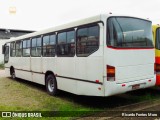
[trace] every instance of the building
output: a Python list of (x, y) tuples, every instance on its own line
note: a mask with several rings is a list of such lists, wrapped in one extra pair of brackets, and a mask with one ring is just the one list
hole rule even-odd
[(13, 37), (17, 37), (25, 34), (27, 34), (35, 31), (22, 30), (8, 29), (0, 29), (0, 64), (3, 63), (4, 57), (2, 53), (2, 44), (3, 46), (5, 42), (8, 42), (6, 41)]

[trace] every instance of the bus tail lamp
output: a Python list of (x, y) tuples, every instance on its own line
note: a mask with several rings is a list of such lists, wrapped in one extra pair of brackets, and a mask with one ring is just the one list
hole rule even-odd
[(94, 81), (97, 83), (99, 83), (99, 80)]
[(122, 87), (125, 87), (126, 85), (127, 84), (122, 84)]
[(115, 67), (108, 65), (106, 67), (107, 81), (115, 81)]
[(160, 64), (156, 64), (155, 62), (154, 67), (154, 69), (156, 73), (159, 72), (160, 72)]

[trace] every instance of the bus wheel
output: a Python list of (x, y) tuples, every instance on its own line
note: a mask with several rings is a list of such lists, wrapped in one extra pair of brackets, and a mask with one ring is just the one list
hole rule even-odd
[(16, 78), (15, 71), (13, 69), (11, 72), (11, 78), (14, 79)]
[(46, 87), (47, 91), (50, 95), (55, 96), (56, 95), (58, 90), (57, 89), (57, 83), (55, 77), (52, 75), (48, 75), (46, 81)]

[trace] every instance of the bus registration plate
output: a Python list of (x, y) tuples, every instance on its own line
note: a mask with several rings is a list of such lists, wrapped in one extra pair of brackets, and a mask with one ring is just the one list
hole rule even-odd
[(139, 89), (140, 88), (140, 84), (136, 84), (132, 86), (132, 90)]

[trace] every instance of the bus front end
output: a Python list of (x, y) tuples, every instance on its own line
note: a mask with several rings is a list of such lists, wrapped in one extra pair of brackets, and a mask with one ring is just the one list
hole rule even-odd
[(116, 94), (123, 93), (134, 90), (150, 87), (155, 85), (156, 80), (154, 72), (154, 50), (152, 38), (151, 22), (147, 20), (137, 18), (129, 17), (110, 17), (107, 19), (106, 30), (106, 42), (107, 46), (104, 50), (104, 64), (106, 65), (104, 69), (105, 73), (104, 84), (105, 82), (105, 96), (115, 95)]

